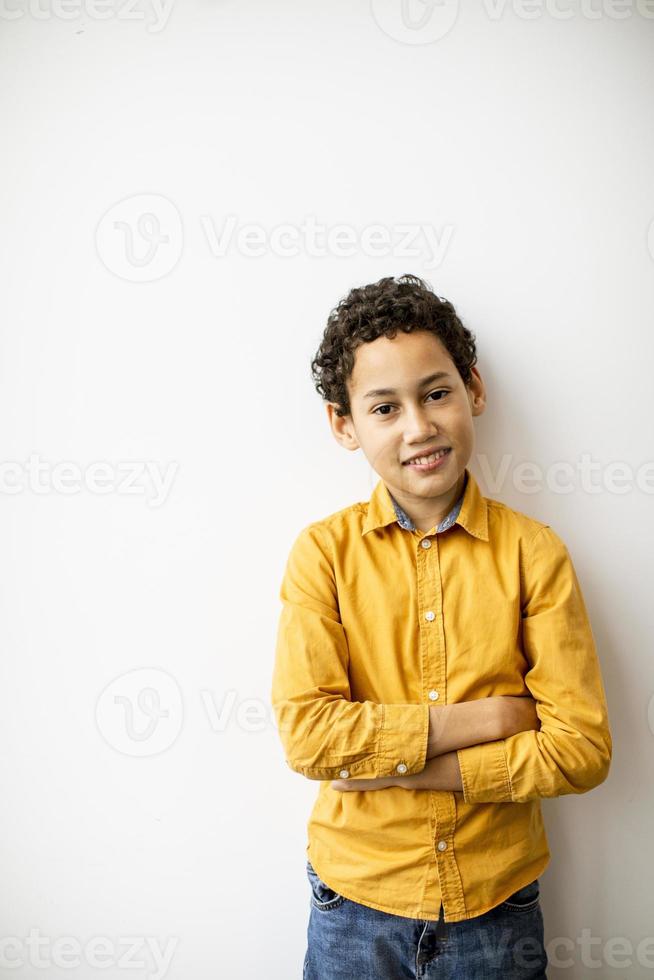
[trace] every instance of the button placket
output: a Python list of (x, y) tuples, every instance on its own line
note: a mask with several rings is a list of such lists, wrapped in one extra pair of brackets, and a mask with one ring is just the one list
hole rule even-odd
[[(429, 682), (436, 680), (439, 685), (444, 676), (444, 652), (443, 648), (444, 636), (442, 626), (442, 598), (441, 594), (439, 550), (436, 538), (424, 537), (419, 543), (417, 561), (419, 616), (423, 623), (430, 624), (421, 630), (423, 680), (426, 686)], [(427, 693), (428, 698), (432, 703), (441, 698), (441, 691), (433, 686)]]
[[(443, 620), (443, 601), (440, 571), (440, 550), (438, 541), (435, 536), (428, 547), (421, 546), (417, 551), (419, 617), (423, 659), (423, 675), (425, 686), (430, 685), (427, 696), (430, 703), (446, 702), (446, 656)], [(458, 908), (462, 902), (461, 884), (453, 849), (447, 839), (454, 831), (456, 812), (453, 795), (439, 793), (435, 795), (432, 831), (444, 906)]]

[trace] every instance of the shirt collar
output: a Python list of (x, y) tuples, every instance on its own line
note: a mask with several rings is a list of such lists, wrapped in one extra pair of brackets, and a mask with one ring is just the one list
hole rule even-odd
[[(482, 540), (488, 540), (488, 520), (486, 499), (482, 494), (476, 480), (467, 466), (465, 470), (466, 477), (463, 493), (448, 515), (437, 527), (437, 531), (443, 530), (457, 522), (470, 534)], [(416, 530), (412, 520), (395, 500), (381, 478), (377, 483), (371, 495), (362, 531), (362, 536), (372, 530), (397, 522), (402, 527), (408, 530)]]

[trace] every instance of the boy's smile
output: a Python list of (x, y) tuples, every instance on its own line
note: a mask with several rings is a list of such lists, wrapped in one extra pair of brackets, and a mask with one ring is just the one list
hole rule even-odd
[[(447, 515), (462, 493), (466, 468), (474, 447), (473, 416), (480, 415), (485, 409), (485, 385), (476, 367), (471, 367), (472, 379), (466, 387), (448, 351), (432, 331), (420, 330), (408, 333), (399, 330), (394, 338), (383, 336), (357, 347), (353, 371), (347, 383), (351, 406), (351, 415), (337, 417), (332, 403), (327, 403), (328, 416), (335, 437), (346, 448), (353, 450), (360, 448), (391, 494), (422, 531), (429, 531)], [(424, 459), (435, 451), (441, 456), (434, 461)]]

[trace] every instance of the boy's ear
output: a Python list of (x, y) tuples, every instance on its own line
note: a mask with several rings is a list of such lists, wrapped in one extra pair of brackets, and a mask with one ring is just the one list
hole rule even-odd
[(485, 409), (486, 405), (486, 391), (484, 382), (477, 368), (472, 366), (471, 371), (472, 376), (470, 381), (466, 386), (473, 416), (481, 415)]
[(332, 402), (326, 402), (326, 410), (329, 423), (334, 437), (340, 445), (349, 450), (355, 450), (360, 448), (352, 420), (351, 415), (338, 416), (336, 412), (337, 404)]

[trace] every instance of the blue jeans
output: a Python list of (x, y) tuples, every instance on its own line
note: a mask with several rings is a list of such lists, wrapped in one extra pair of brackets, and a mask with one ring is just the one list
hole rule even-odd
[(543, 920), (539, 897), (539, 878), (521, 888), (498, 906), (472, 919), (446, 923), (442, 917), (437, 921), (414, 919), (378, 911), (337, 894), (319, 878), (308, 860), (306, 867), (311, 891), (309, 920), (307, 932), (308, 946), (304, 961), (303, 980), (402, 980), (406, 978), (430, 980), (546, 980), (547, 955), (544, 947)]

